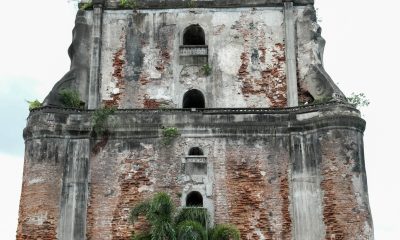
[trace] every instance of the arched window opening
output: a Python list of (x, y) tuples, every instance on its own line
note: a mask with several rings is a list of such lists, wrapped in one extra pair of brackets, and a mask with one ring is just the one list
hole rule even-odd
[(194, 147), (190, 149), (189, 152), (189, 156), (201, 156), (203, 155), (203, 151), (198, 147)]
[(194, 89), (192, 89), (185, 93), (183, 99), (183, 105), (182, 103), (183, 108), (205, 108), (205, 102), (203, 94), (198, 90)]
[(183, 45), (205, 45), (205, 34), (203, 29), (197, 24), (193, 24), (195, 25), (191, 25), (184, 30), (183, 41)]
[(203, 199), (202, 195), (198, 192), (196, 191), (192, 191), (194, 192), (189, 193), (186, 198), (186, 206), (189, 207), (203, 207)]

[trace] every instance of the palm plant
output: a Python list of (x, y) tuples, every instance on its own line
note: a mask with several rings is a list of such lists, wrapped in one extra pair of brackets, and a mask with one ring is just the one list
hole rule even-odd
[(209, 235), (209, 239), (212, 240), (231, 240), (229, 239), (236, 240), (240, 240), (240, 234), (239, 230), (235, 226), (228, 224), (218, 224), (220, 225), (216, 225), (213, 229), (210, 230)]
[[(140, 233), (141, 239), (146, 239), (150, 234), (152, 240), (175, 240), (175, 230), (173, 218), (174, 206), (171, 199), (168, 194), (164, 193), (157, 193), (151, 200), (142, 202), (136, 206), (131, 210), (130, 219), (133, 222), (137, 220), (139, 215), (144, 215), (151, 225), (149, 233), (141, 234)], [(133, 239), (137, 239), (138, 236), (134, 236)]]
[(145, 216), (150, 225), (150, 229), (146, 232), (140, 233), (134, 233), (131, 240), (240, 240), (240, 232), (235, 226), (226, 224), (216, 225), (213, 229), (209, 229), (209, 214), (205, 208), (192, 207), (190, 208), (184, 208), (177, 212), (169, 195), (161, 192), (156, 194), (154, 197), (137, 205), (131, 209), (130, 216), (131, 223), (137, 221), (138, 217), (141, 215)]

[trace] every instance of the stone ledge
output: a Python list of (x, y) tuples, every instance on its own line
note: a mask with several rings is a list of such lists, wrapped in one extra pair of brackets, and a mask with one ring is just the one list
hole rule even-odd
[[(282, 6), (284, 2), (287, 2), (287, 0), (198, 0), (200, 1), (192, 0), (194, 1), (188, 0), (135, 0), (137, 5), (137, 9), (164, 9), (187, 8), (223, 8), (246, 7), (259, 7), (272, 6), (270, 7)], [(111, 0), (95, 0), (94, 3), (98, 5), (103, 3), (106, 9), (125, 9), (119, 6), (119, 1)], [(293, 0), (294, 5), (300, 6), (305, 5), (314, 4), (314, 0)], [(81, 5), (85, 3), (80, 3)]]
[[(347, 110), (357, 112), (359, 115), (360, 113), (352, 104), (331, 101), (325, 103), (315, 104), (311, 104), (300, 106), (295, 107), (279, 108), (196, 108), (192, 109), (188, 108), (175, 108), (153, 109), (117, 109), (116, 112), (119, 113), (149, 113), (168, 112), (172, 113), (181, 112), (193, 112), (207, 114), (218, 114), (222, 113), (227, 114), (250, 114), (259, 113), (272, 114), (277, 113), (284, 114), (293, 112), (303, 113), (321, 110), (334, 107), (339, 107)], [(96, 110), (92, 110), (73, 108), (66, 108), (54, 106), (44, 106), (30, 111), (30, 116), (37, 112), (56, 113), (67, 113), (71, 114), (76, 113), (90, 113)]]
[[(346, 104), (335, 104), (317, 105), (313, 107), (303, 107), (284, 109), (200, 109), (196, 112), (189, 109), (178, 109), (148, 110), (143, 109), (117, 110), (110, 118), (109, 138), (118, 139), (141, 138), (160, 138), (162, 126), (173, 126), (178, 128), (182, 137), (208, 137), (270, 135), (287, 135), (291, 133), (311, 131), (326, 129), (347, 129), (360, 132), (365, 131), (365, 121), (360, 118), (359, 111)], [(46, 107), (32, 112), (28, 119), (28, 124), (24, 131), (24, 139), (41, 138), (90, 138), (94, 137), (92, 131), (92, 111), (84, 110), (61, 109)]]

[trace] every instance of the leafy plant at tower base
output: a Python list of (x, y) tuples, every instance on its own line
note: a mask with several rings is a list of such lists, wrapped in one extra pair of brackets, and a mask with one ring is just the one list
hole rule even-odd
[(210, 235), (209, 239), (216, 240), (227, 240), (231, 239), (236, 240), (240, 240), (240, 234), (239, 230), (235, 226), (228, 224), (220, 224), (222, 225), (218, 225), (210, 231)]
[(145, 216), (145, 217), (150, 225), (150, 228), (139, 233), (134, 232), (131, 239), (134, 240), (186, 240), (240, 240), (240, 232), (234, 225), (226, 224), (217, 225), (213, 228), (209, 228), (209, 215), (206, 208), (197, 207), (183, 208), (176, 212), (176, 209), (170, 196), (166, 193), (161, 192), (155, 194), (152, 198), (142, 202), (133, 207), (130, 212), (129, 220), (133, 223), (137, 221), (139, 216)]

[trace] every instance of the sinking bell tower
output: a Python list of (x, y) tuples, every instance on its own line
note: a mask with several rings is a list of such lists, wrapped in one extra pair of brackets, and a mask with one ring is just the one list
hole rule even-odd
[[(210, 213), (212, 223), (233, 223), (240, 229), (242, 239), (292, 239), (296, 240), (343, 239), (373, 239), (373, 224), (369, 205), (363, 146), (364, 121), (356, 108), (352, 106), (324, 69), (323, 62), (324, 41), (316, 17), (313, 0), (209, 0), (205, 1), (185, 0), (95, 0), (81, 2), (75, 21), (72, 43), (68, 51), (72, 68), (55, 85), (43, 102), (43, 106), (31, 111), (24, 131), (25, 159), (17, 239), (124, 239), (129, 240), (133, 232), (140, 232), (142, 225), (128, 222), (129, 208), (160, 191), (169, 193), (178, 207), (201, 207)], [(78, 96), (78, 103), (71, 106), (71, 96)]]

